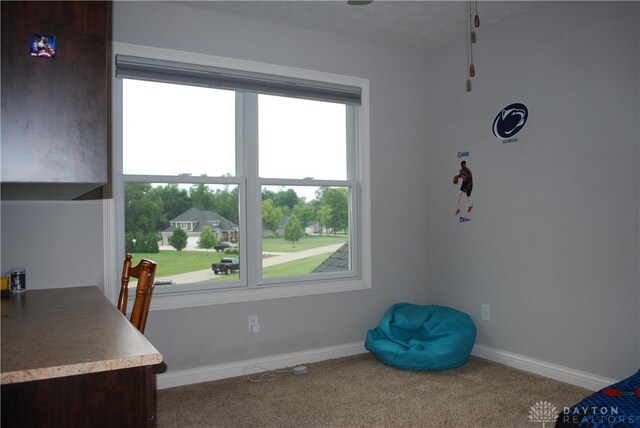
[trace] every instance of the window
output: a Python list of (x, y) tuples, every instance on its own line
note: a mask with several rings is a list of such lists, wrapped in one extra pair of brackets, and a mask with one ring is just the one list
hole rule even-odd
[[(117, 259), (123, 259), (125, 251), (158, 261), (157, 279), (164, 283), (156, 288), (154, 300), (168, 301), (178, 296), (185, 305), (329, 292), (369, 287), (368, 151), (366, 139), (366, 80), (252, 63), (237, 63), (233, 60), (177, 52), (169, 62), (164, 51), (152, 59), (143, 48), (115, 44), (114, 116), (116, 143), (114, 163), (118, 220)], [(239, 265), (229, 270), (222, 258), (237, 260)]]

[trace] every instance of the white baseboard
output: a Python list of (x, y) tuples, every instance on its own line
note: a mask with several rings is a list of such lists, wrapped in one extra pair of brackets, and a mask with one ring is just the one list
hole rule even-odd
[(539, 360), (505, 351), (476, 344), (472, 351), (472, 355), (518, 369), (536, 374), (567, 383), (585, 388), (594, 391), (601, 389), (618, 381), (617, 380), (605, 378), (577, 370), (549, 363)]
[[(355, 355), (367, 352), (363, 342), (355, 342), (346, 344), (278, 355), (269, 356), (261, 358), (169, 372), (157, 375), (157, 381), (158, 389), (162, 389), (179, 386), (216, 380), (243, 375), (246, 367), (258, 366), (267, 370), (273, 370), (342, 357)], [(577, 370), (482, 345), (475, 345), (472, 351), (472, 355), (511, 367), (595, 391), (603, 388), (616, 382), (617, 380), (601, 377)]]
[[(161, 389), (222, 379), (231, 377), (242, 376), (246, 367), (258, 366), (268, 370), (273, 370), (342, 357), (355, 355), (367, 352), (364, 347), (364, 342), (355, 342), (342, 345), (320, 348), (247, 360), (190, 369), (167, 372), (157, 376), (157, 388)], [(257, 373), (253, 369), (251, 373)]]

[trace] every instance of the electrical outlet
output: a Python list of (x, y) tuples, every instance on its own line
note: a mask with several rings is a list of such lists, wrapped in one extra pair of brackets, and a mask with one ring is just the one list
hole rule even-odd
[(481, 308), (482, 318), (483, 321), (489, 321), (490, 319), (490, 306), (486, 304), (482, 304)]
[(248, 323), (249, 331), (253, 333), (258, 333), (260, 330), (258, 315), (254, 314), (255, 315), (249, 315), (248, 319)]

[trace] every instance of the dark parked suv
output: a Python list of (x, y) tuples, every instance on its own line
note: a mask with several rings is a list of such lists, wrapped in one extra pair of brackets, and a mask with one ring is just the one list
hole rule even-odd
[(220, 273), (230, 274), (234, 271), (239, 271), (239, 259), (235, 258), (222, 258), (219, 263), (212, 263), (212, 269), (216, 275)]
[(222, 242), (218, 245), (214, 246), (214, 249), (217, 251), (224, 251), (225, 249), (234, 247), (237, 245), (230, 242)]

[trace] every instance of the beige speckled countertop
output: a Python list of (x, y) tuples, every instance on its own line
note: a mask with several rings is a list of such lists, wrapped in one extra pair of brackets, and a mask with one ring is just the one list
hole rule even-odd
[(72, 288), (41, 290), (30, 290), (1, 300), (1, 384), (6, 384), (158, 364), (162, 362), (163, 357), (149, 342), (117, 309), (96, 287), (78, 287)]

